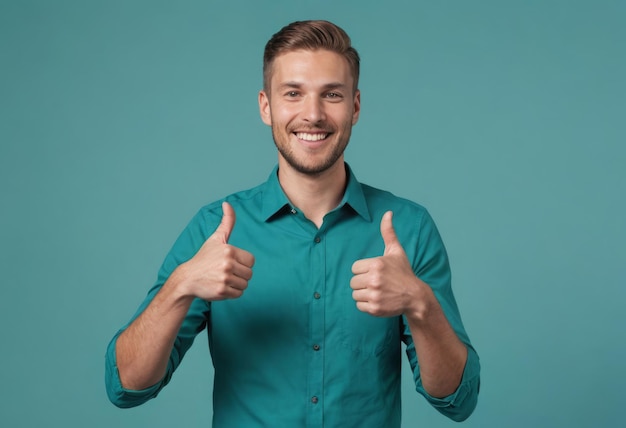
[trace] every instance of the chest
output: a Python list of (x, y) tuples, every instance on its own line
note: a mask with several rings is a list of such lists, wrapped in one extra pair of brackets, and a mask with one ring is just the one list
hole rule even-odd
[(399, 343), (399, 318), (377, 318), (360, 312), (356, 307), (350, 286), (352, 264), (357, 260), (381, 255), (384, 247), (377, 227), (355, 228), (348, 224), (336, 226), (327, 230), (308, 229), (292, 224), (281, 223), (272, 225), (261, 233), (242, 229), (231, 237), (230, 243), (252, 253), (256, 260), (248, 287), (240, 299), (212, 303), (210, 329), (213, 345), (229, 347), (242, 343), (272, 352), (282, 348), (286, 352), (300, 349), (304, 351), (313, 344), (323, 343), (326, 348), (371, 355), (377, 355), (385, 351), (393, 341)]

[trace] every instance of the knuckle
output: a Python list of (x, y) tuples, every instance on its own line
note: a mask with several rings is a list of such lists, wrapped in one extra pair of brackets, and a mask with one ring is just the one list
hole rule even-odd
[(226, 298), (227, 298), (226, 288), (224, 287), (220, 287), (215, 290), (215, 295), (218, 300), (222, 300)]
[(371, 277), (370, 286), (375, 289), (379, 289), (380, 288), (382, 284), (383, 278), (382, 274), (378, 271), (372, 273)]
[(227, 276), (228, 275), (233, 272), (234, 266), (232, 260), (228, 259), (225, 260), (222, 260), (221, 264), (220, 262), (220, 270), (222, 274)]
[(230, 258), (234, 256), (234, 251), (235, 253), (234, 247), (230, 245), (224, 245), (222, 251), (223, 256)]
[(217, 279), (221, 289), (225, 287), (229, 280), (230, 276), (226, 271), (222, 271), (218, 274)]

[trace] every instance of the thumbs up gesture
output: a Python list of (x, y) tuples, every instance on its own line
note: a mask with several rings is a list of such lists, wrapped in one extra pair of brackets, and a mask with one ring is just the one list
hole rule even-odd
[(248, 286), (248, 282), (252, 276), (252, 269), (255, 260), (253, 255), (246, 251), (228, 244), (231, 233), (235, 225), (236, 218), (235, 211), (229, 203), (224, 202), (222, 206), (223, 210), (223, 216), (220, 224), (215, 231), (205, 242), (192, 259), (180, 266), (174, 273), (180, 277), (180, 283), (184, 284), (185, 294), (209, 301), (221, 300), (240, 297)]
[(353, 276), (350, 285), (353, 290), (352, 295), (358, 309), (375, 316), (384, 317), (394, 316), (406, 313), (415, 302), (416, 296), (419, 289), (415, 284), (424, 284), (415, 275), (406, 254), (397, 237), (392, 222), (392, 211), (387, 211), (381, 221), (380, 230), (385, 246), (383, 256), (359, 260), (354, 263), (352, 267)]

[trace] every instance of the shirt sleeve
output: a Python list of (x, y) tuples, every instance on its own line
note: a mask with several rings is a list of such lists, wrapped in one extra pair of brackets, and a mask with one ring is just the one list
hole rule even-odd
[(437, 410), (451, 419), (457, 421), (462, 421), (468, 418), (476, 407), (480, 384), (480, 364), (478, 355), (472, 345), (464, 328), (458, 308), (451, 287), (451, 275), (447, 253), (434, 222), (425, 210), (420, 223), (416, 254), (413, 264), (415, 274), (423, 281), (431, 287), (449, 322), (459, 338), (467, 346), (468, 354), (462, 378), (457, 390), (452, 394), (443, 398), (436, 398), (429, 395), (425, 390), (422, 384), (416, 350), (406, 318), (402, 316), (403, 326), (403, 340), (406, 345), (406, 353), (413, 373), (416, 389)]
[(206, 327), (209, 309), (209, 303), (199, 299), (194, 300), (178, 333), (168, 363), (166, 373), (162, 380), (149, 388), (142, 390), (133, 390), (125, 389), (121, 383), (117, 367), (115, 347), (119, 336), (143, 311), (150, 303), (174, 270), (181, 264), (193, 257), (207, 238), (207, 223), (202, 209), (191, 221), (178, 238), (165, 259), (159, 271), (157, 281), (151, 289), (135, 314), (127, 324), (115, 334), (108, 346), (105, 357), (105, 383), (107, 394), (112, 403), (121, 408), (128, 408), (137, 406), (157, 396), (161, 389), (168, 384), (174, 372), (181, 362), (185, 354), (192, 344), (196, 336)]

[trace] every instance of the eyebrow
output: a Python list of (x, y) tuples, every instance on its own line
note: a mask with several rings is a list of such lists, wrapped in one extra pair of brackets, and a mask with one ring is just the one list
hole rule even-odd
[[(305, 84), (295, 81), (288, 81), (280, 84), (278, 89), (294, 88), (298, 89), (303, 87)], [(343, 83), (339, 82), (330, 82), (322, 86), (323, 90), (342, 89), (346, 89), (347, 85)]]

